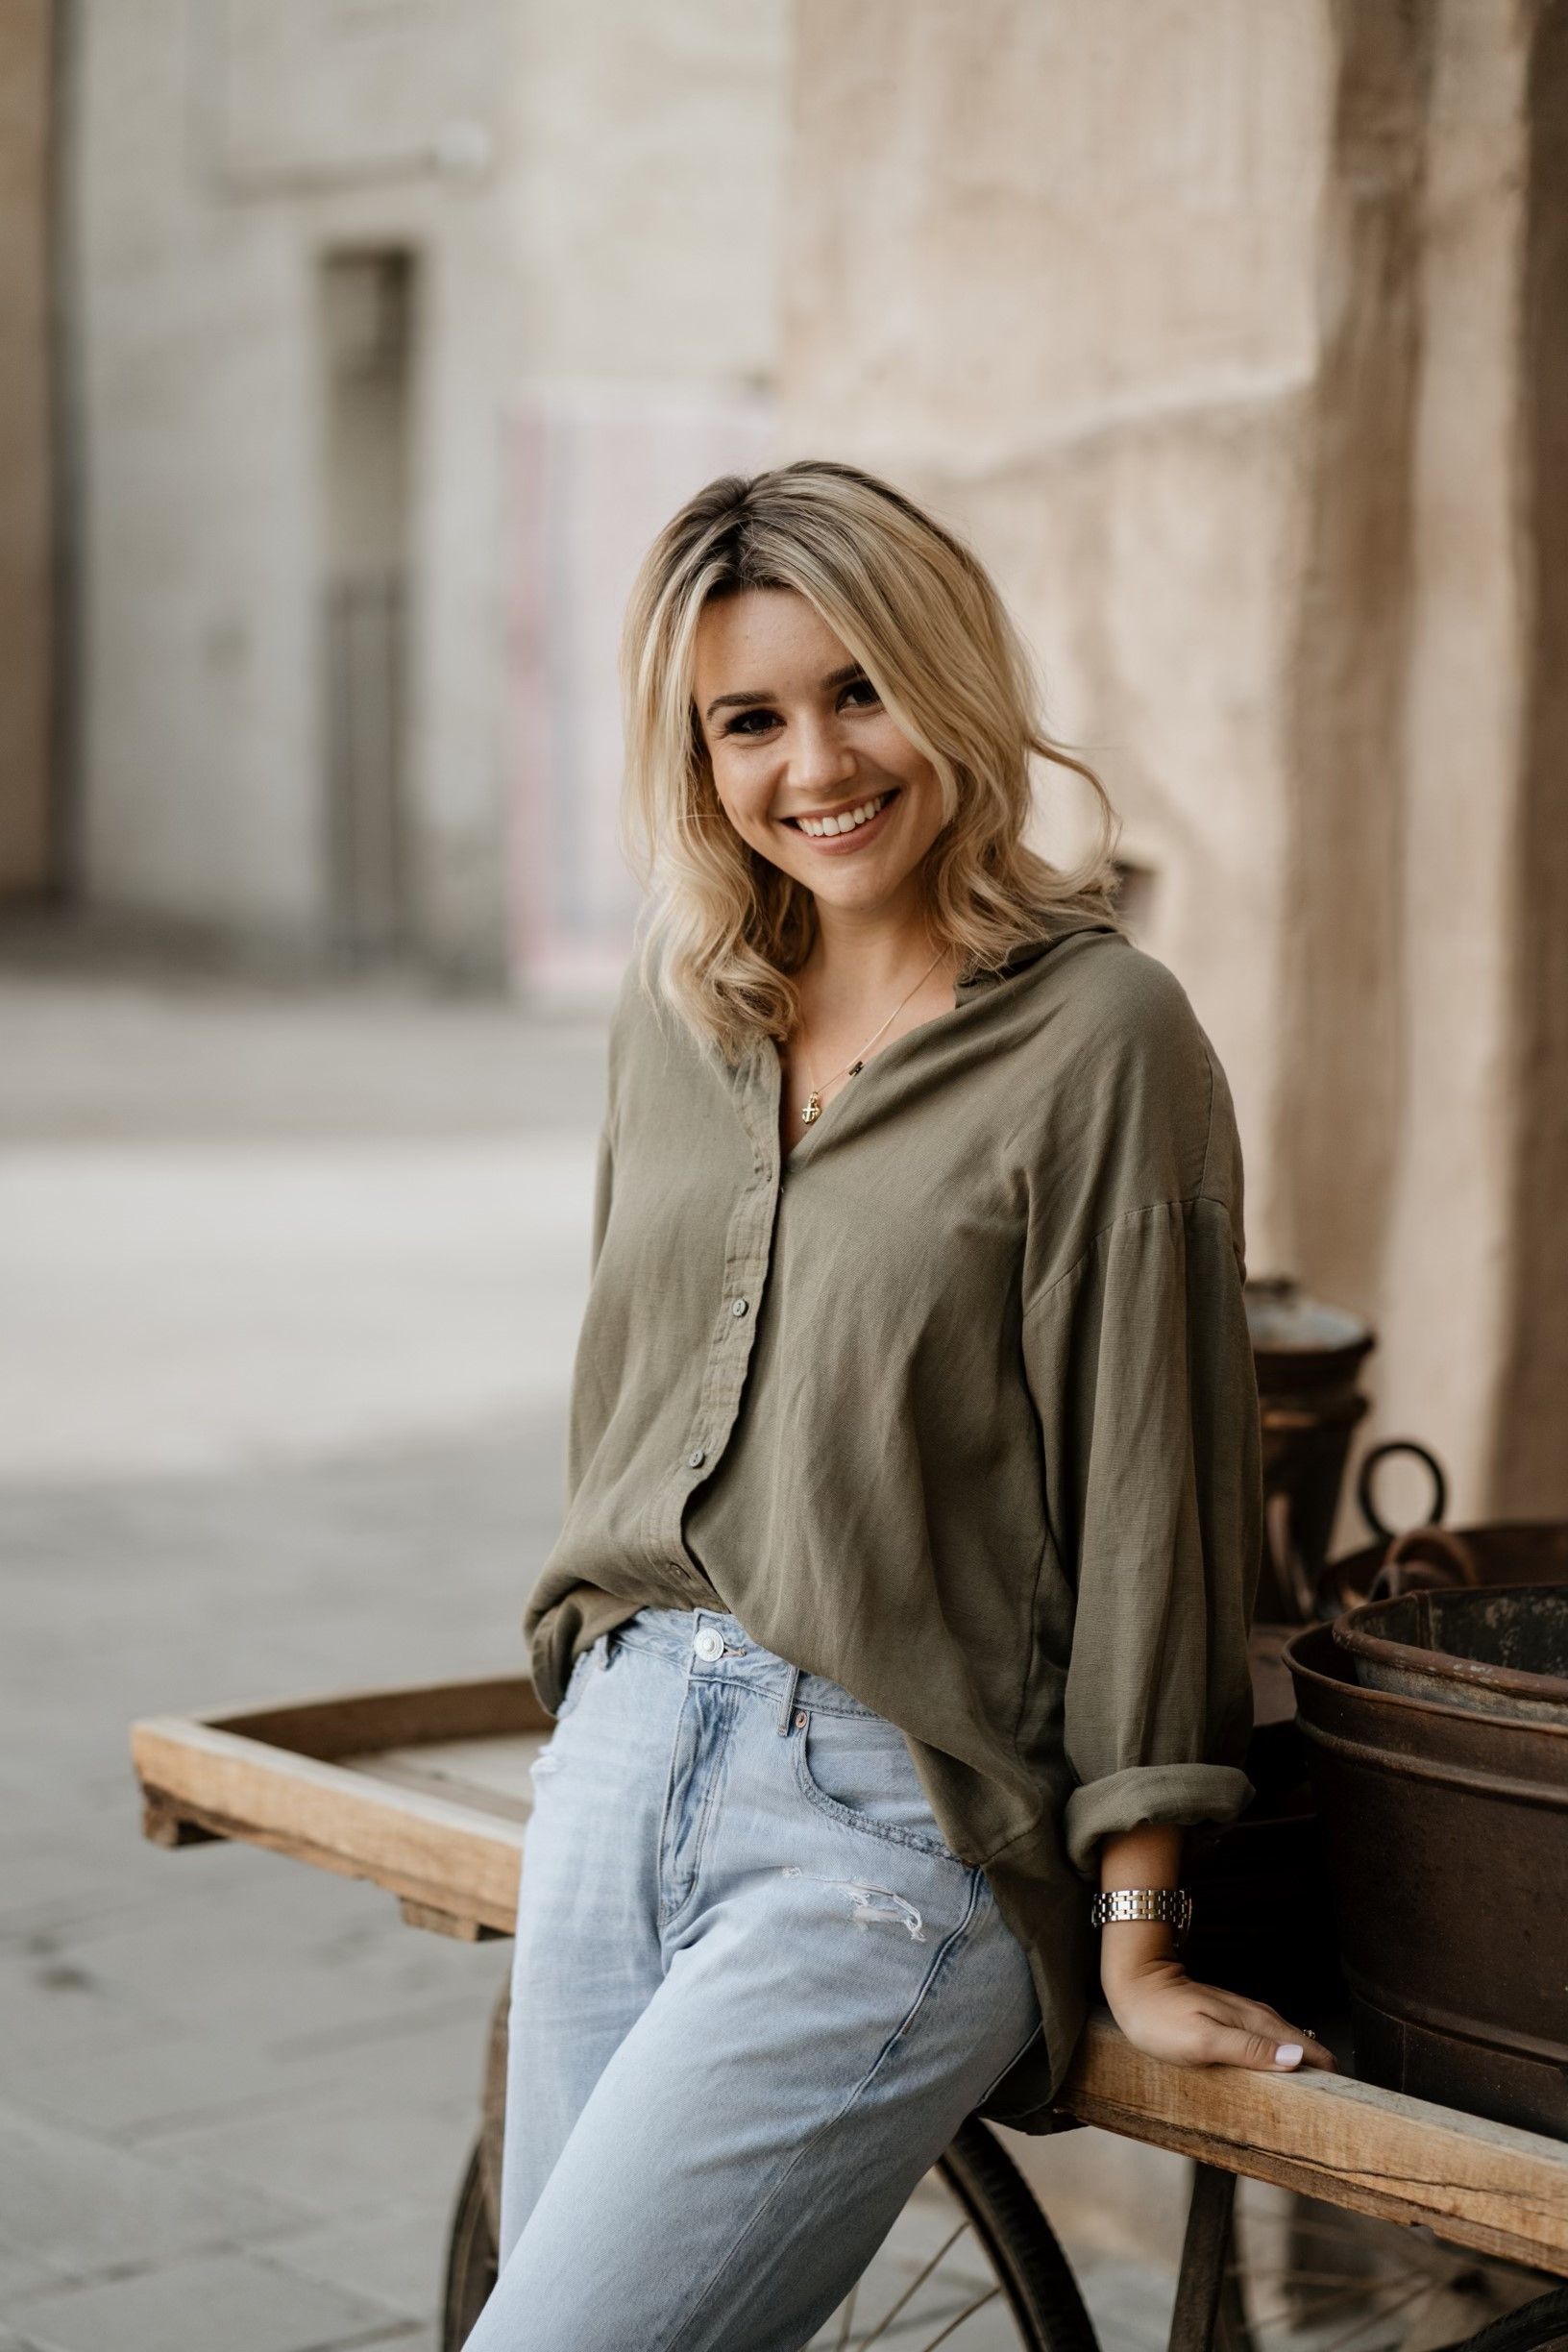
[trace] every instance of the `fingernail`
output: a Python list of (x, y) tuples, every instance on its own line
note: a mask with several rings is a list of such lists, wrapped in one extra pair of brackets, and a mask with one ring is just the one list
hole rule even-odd
[(1304, 2046), (1298, 2043), (1286, 2043), (1277, 2046), (1275, 2053), (1275, 2064), (1283, 2068), (1289, 2068), (1299, 2065), (1305, 2057)]

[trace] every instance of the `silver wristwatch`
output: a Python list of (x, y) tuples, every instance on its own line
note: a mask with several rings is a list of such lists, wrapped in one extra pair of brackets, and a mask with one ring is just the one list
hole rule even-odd
[(1191, 1927), (1192, 1899), (1188, 1889), (1120, 1889), (1099, 1893), (1091, 1904), (1090, 1924), (1097, 1928), (1114, 1922), (1150, 1921), (1172, 1925), (1180, 1941)]

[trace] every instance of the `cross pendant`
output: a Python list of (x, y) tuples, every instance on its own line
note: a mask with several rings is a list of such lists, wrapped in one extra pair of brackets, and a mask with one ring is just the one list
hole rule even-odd
[(809, 1125), (821, 1115), (821, 1106), (815, 1090), (801, 1112), (802, 1123)]

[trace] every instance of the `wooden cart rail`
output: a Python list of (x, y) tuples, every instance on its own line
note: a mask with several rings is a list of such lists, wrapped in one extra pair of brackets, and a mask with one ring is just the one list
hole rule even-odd
[[(170, 1847), (215, 1837), (250, 1843), (388, 1889), (410, 1923), (469, 1939), (511, 1933), (531, 1785), (527, 1769), (553, 1725), (525, 1677), (483, 1678), (436, 1685), (361, 1692), (135, 1722), (131, 1752), (143, 1794), (145, 1834)], [(1427, 2226), (1451, 2242), (1568, 2278), (1568, 2147), (1549, 2139), (1337, 2076), (1317, 2073), (1273, 2077), (1236, 2068), (1177, 2069), (1141, 2055), (1102, 2013), (1092, 2018), (1060, 2104), (1064, 2123), (1084, 2122), (1380, 2218)]]

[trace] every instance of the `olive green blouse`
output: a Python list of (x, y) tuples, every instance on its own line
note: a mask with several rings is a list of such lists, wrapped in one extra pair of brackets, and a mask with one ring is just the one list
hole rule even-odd
[(1262, 1544), (1259, 1402), (1243, 1300), (1242, 1166), (1228, 1081), (1182, 987), (1168, 968), (1102, 921), (1058, 914), (991, 968), (965, 968), (951, 1008), (877, 1050), (783, 1155), (780, 1054), (766, 1038), (731, 1068), (625, 970), (612, 1020), (593, 1223), (593, 1279), (572, 1376), (564, 1521), (522, 1617), (538, 1695), (553, 1712), (577, 1654), (642, 1605), (723, 1607), (787, 1661), (830, 1678), (902, 1729), (943, 1835), (962, 1860), (985, 1869), (1003, 1917), (1028, 1949), (1044, 2030), (991, 2095), (983, 2113), (1025, 2130), (1042, 2130), (1086, 2013), (1095, 1953), (1087, 1917), (1098, 1839), (1137, 1825), (1230, 1821), (1252, 1794), (1240, 1765), (1252, 1715), (1245, 1635)]

